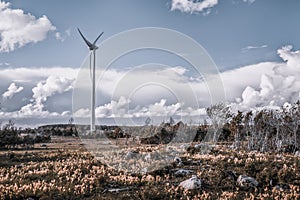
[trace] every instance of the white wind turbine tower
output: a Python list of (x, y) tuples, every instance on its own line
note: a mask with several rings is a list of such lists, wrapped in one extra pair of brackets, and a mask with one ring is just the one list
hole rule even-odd
[[(95, 77), (96, 59), (96, 51), (98, 48), (96, 45), (96, 43), (100, 37), (101, 37), (104, 32), (103, 32), (97, 37), (93, 43), (90, 42), (84, 37), (79, 28), (77, 28), (81, 36), (89, 48), (90, 52), (90, 71), (92, 79), (92, 83), (91, 98), (91, 121), (90, 128), (91, 134), (95, 129)], [(93, 59), (93, 65), (91, 70), (91, 65)]]

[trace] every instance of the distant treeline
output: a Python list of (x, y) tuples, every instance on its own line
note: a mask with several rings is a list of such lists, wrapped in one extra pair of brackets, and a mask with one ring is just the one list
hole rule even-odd
[(27, 129), (23, 130), (21, 129), (17, 129), (14, 125), (14, 123), (10, 120), (7, 124), (0, 128), (0, 149), (7, 149), (24, 148), (28, 149), (33, 148), (35, 143), (46, 143), (51, 141), (51, 139), (50, 135), (45, 135), (37, 134), (31, 129)]
[(300, 100), (293, 104), (287, 104), (276, 109), (267, 109), (267, 108), (256, 111), (240, 112), (242, 111), (232, 112), (230, 106), (223, 104), (215, 104), (205, 110), (210, 119), (210, 123), (205, 123), (198, 126), (188, 126), (179, 121), (177, 124), (169, 123), (162, 123), (159, 127), (147, 126), (143, 130), (149, 136), (141, 138), (141, 143), (146, 144), (166, 144), (174, 141), (185, 142), (195, 142), (226, 143), (237, 149), (256, 150), (262, 152), (285, 152), (294, 153), (300, 149)]
[(107, 137), (111, 139), (124, 138), (138, 138), (139, 142), (143, 144), (166, 144), (172, 142), (218, 142), (229, 143), (234, 148), (241, 148), (249, 150), (255, 150), (263, 152), (271, 151), (280, 152), (296, 152), (300, 146), (300, 101), (293, 104), (288, 104), (276, 109), (262, 109), (258, 111), (240, 112), (232, 112), (230, 106), (223, 104), (215, 104), (205, 110), (211, 122), (195, 126), (185, 124), (181, 122), (176, 123), (171, 117), (168, 123), (162, 122), (159, 126), (150, 125), (148, 118), (143, 126), (123, 127), (102, 125), (96, 127), (97, 132), (89, 133), (89, 125), (59, 124), (41, 126), (36, 128), (17, 129), (12, 121), (0, 128), (0, 148), (9, 148), (19, 146), (29, 147), (38, 142), (49, 142), (52, 136), (67, 136), (91, 138)]

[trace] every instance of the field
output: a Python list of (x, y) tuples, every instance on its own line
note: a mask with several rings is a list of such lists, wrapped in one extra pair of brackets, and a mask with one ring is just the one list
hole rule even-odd
[[(85, 148), (79, 139), (71, 137), (56, 137), (46, 146), (37, 145), (31, 150), (22, 150), (0, 151), (0, 199), (300, 199), (300, 156), (284, 153), (261, 153), (254, 151), (238, 151), (225, 145), (214, 145), (209, 153), (203, 155), (195, 148), (191, 151), (187, 151), (181, 158), (180, 164), (175, 161), (161, 169), (143, 174), (127, 174), (112, 169), (93, 157)], [(253, 188), (241, 187), (227, 174), (234, 171), (238, 174), (243, 174), (255, 178), (259, 185)], [(202, 180), (201, 189), (187, 190), (179, 186), (180, 182), (192, 177), (192, 175), (196, 175)], [(148, 145), (140, 145), (133, 148), (144, 148), (150, 151), (155, 147)], [(188, 169), (189, 173), (179, 175), (175, 172), (180, 169)], [(196, 143), (190, 145), (193, 147)]]

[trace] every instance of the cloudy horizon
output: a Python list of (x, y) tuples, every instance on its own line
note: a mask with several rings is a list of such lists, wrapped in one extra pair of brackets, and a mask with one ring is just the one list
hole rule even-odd
[[(293, 103), (299, 99), (300, 77), (300, 60), (299, 41), (295, 36), (300, 32), (298, 28), (294, 27), (294, 16), (299, 15), (289, 4), (279, 8), (282, 4), (276, 1), (270, 8), (269, 18), (259, 21), (254, 17), (255, 13), (259, 15), (267, 4), (253, 0), (237, 0), (227, 3), (216, 0), (193, 1), (185, 0), (167, 0), (162, 3), (138, 3), (132, 0), (132, 4), (143, 10), (145, 5), (154, 10), (159, 8), (156, 20), (152, 21), (155, 13), (145, 13), (140, 16), (143, 21), (139, 21), (134, 14), (129, 14), (133, 8), (126, 6), (123, 11), (118, 10), (112, 11), (120, 21), (129, 20), (127, 25), (122, 25), (122, 29), (117, 29), (113, 18), (111, 24), (106, 22), (100, 23), (105, 29), (104, 40), (121, 31), (147, 26), (153, 26), (169, 28), (186, 34), (205, 47), (219, 69), (219, 75), (223, 84), (226, 103), (237, 109), (244, 111), (261, 107), (279, 107), (286, 103)], [(52, 123), (67, 123), (71, 117), (78, 118), (79, 122), (88, 122), (90, 113), (89, 105), (76, 110), (72, 110), (73, 103), (72, 96), (81, 65), (86, 65), (89, 59), (88, 52), (76, 30), (76, 26), (65, 18), (67, 14), (54, 14), (55, 2), (45, 11), (36, 0), (31, 0), (30, 7), (15, 1), (0, 1), (0, 25), (0, 78), (1, 84), (0, 91), (1, 99), (0, 122), (4, 125), (10, 118), (20, 126), (34, 126)], [(201, 116), (205, 116), (205, 108), (211, 105), (211, 95), (207, 85), (210, 80), (204, 80), (201, 74), (195, 73), (189, 64), (173, 55), (155, 51), (145, 50), (140, 52), (134, 52), (118, 59), (105, 72), (99, 71), (103, 76), (97, 87), (96, 117), (100, 120), (99, 123), (121, 123), (120, 118), (135, 119), (137, 123), (143, 124), (145, 118), (150, 117), (165, 120), (172, 116), (177, 119), (183, 118), (187, 122), (192, 119), (197, 123)], [(88, 32), (89, 25), (83, 25), (84, 22), (76, 18), (74, 23), (84, 27), (84, 33), (89, 37), (102, 30), (92, 28)], [(284, 22), (286, 26), (293, 26), (292, 33), (287, 33), (283, 30), (275, 30), (279, 25), (274, 23), (274, 19)], [(233, 17), (227, 11), (244, 16), (246, 21), (242, 23), (237, 17), (234, 25), (228, 21)], [(129, 88), (128, 79), (132, 85), (138, 84), (143, 80), (150, 80), (145, 84), (135, 88), (133, 93)], [(289, 22), (285, 16), (277, 15), (280, 9), (291, 11)], [(96, 2), (94, 7), (111, 7), (111, 3)], [(263, 27), (265, 23), (269, 23), (272, 35)], [(244, 23), (248, 24), (250, 34), (244, 32)], [(71, 8), (77, 11), (80, 7), (77, 1)], [(124, 13), (128, 15), (129, 19), (120, 19)], [(81, 9), (92, 9), (93, 3)], [(173, 24), (176, 19), (183, 27)], [(244, 34), (244, 37), (238, 37), (234, 34)], [(229, 20), (222, 26), (224, 22), (223, 17)], [(227, 35), (225, 39), (219, 40), (223, 35)], [(107, 16), (104, 10), (100, 15)], [(89, 99), (88, 94), (81, 97)], [(198, 29), (196, 24), (204, 27)], [(231, 40), (228, 44), (223, 40)], [(86, 88), (90, 84), (87, 79)], [(57, 19), (66, 19), (61, 22)], [(248, 12), (242, 13), (242, 9)], [(179, 100), (178, 96), (184, 97)]]
[[(49, 118), (54, 123), (61, 122), (66, 124), (71, 117), (81, 117), (89, 119), (90, 114), (89, 105), (85, 108), (78, 110), (72, 111), (72, 92), (79, 68), (67, 68), (63, 67), (43, 68), (1, 68), (1, 75), (2, 85), (8, 88), (1, 88), (2, 100), (1, 120), (12, 119), (21, 125), (23, 120), (27, 122), (23, 124), (28, 124), (27, 118), (31, 118), (32, 122), (36, 118), (38, 123), (43, 124), (41, 119), (45, 119), (45, 124)], [(271, 106), (282, 106), (285, 102), (292, 103), (299, 99), (300, 69), (300, 51), (292, 50), (292, 46), (285, 46), (277, 50), (279, 56), (283, 62), (264, 62), (246, 66), (220, 73), (223, 82), (226, 95), (226, 102), (238, 109), (245, 111), (258, 107)], [(105, 74), (100, 86), (98, 85), (97, 91), (99, 100), (97, 101), (96, 110), (96, 115), (100, 120), (118, 118), (122, 117), (127, 118), (166, 117), (163, 119), (173, 116), (187, 116), (192, 117), (205, 115), (205, 108), (210, 105), (209, 98), (205, 99), (201, 102), (200, 108), (196, 109), (193, 108), (193, 103), (184, 105), (183, 102), (179, 102), (161, 87), (154, 85), (150, 85), (133, 95), (131, 100), (119, 94), (114, 97), (118, 99), (112, 99), (112, 91), (129, 70), (109, 69)], [(209, 93), (204, 88), (205, 81), (201, 79), (197, 80), (194, 77), (186, 75), (185, 68), (178, 66), (162, 69), (158, 69), (162, 77), (166, 78), (169, 83), (175, 87), (183, 87), (187, 84), (191, 84), (200, 100), (204, 96), (209, 97)], [(157, 71), (154, 70), (143, 69), (130, 75), (144, 79)], [(243, 77), (240, 79), (236, 78), (232, 80), (232, 77)], [(149, 97), (144, 98), (148, 93)]]

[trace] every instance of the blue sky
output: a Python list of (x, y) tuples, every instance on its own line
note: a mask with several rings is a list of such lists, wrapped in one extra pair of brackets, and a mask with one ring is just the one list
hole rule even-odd
[[(130, 29), (146, 27), (158, 27), (172, 29), (187, 35), (203, 46), (217, 65), (223, 82), (226, 101), (239, 109), (244, 110), (266, 106), (280, 106), (287, 102), (291, 103), (299, 99), (300, 79), (300, 27), (298, 21), (300, 17), (300, 0), (201, 0), (197, 1), (181, 0), (91, 0), (87, 1), (71, 0), (37, 0), (13, 1), (0, 1), (0, 87), (1, 101), (0, 120), (13, 119), (19, 124), (42, 124), (52, 122), (66, 122), (73, 115), (88, 116), (89, 111), (88, 106), (80, 110), (72, 111), (72, 93), (80, 65), (87, 63), (88, 50), (77, 31), (78, 26), (87, 38), (93, 41), (100, 32), (105, 31), (98, 43), (102, 42), (116, 34)], [(203, 108), (209, 106), (208, 92), (201, 78), (187, 70), (187, 63), (170, 53), (152, 50), (143, 50), (124, 56), (114, 63), (114, 68), (106, 72), (105, 81), (98, 89), (97, 118), (114, 119), (116, 108), (123, 116), (137, 118), (155, 115), (164, 116), (178, 115), (179, 110), (187, 115), (200, 115), (204, 113)], [(179, 102), (166, 90), (155, 85), (148, 86), (138, 91), (132, 100), (121, 95), (112, 100), (112, 92), (130, 69), (148, 63), (157, 63), (170, 66), (170, 70), (163, 68), (158, 72), (167, 77), (160, 80), (175, 87), (184, 87), (191, 85), (200, 103), (200, 108), (196, 109), (191, 105)], [(151, 74), (157, 72), (142, 68), (143, 72), (137, 70), (132, 72), (137, 79), (151, 79)], [(126, 110), (129, 103), (132, 110)]]
[[(86, 36), (92, 40), (99, 32), (104, 31), (103, 40), (122, 31), (134, 28), (149, 26), (170, 28), (188, 35), (205, 47), (221, 70), (238, 67), (248, 64), (262, 61), (278, 59), (276, 55), (276, 50), (285, 44), (290, 44), (297, 48), (300, 41), (300, 29), (298, 25), (300, 2), (296, 0), (283, 1), (279, 0), (258, 0), (252, 3), (246, 3), (241, 0), (227, 1), (219, 1), (217, 5), (210, 9), (210, 14), (204, 15), (203, 12), (185, 13), (178, 10), (171, 11), (171, 0), (128, 0), (124, 1), (120, 0), (92, 0), (87, 2), (75, 0), (69, 1), (61, 1), (55, 0), (49, 1), (30, 0), (26, 1), (9, 1), (12, 8), (18, 8), (37, 17), (46, 15), (58, 32), (65, 34), (66, 30), (70, 31), (70, 36), (66, 36), (64, 42), (55, 39), (53, 30), (44, 41), (34, 44), (29, 44), (12, 52), (0, 54), (0, 60), (10, 63), (14, 66), (55, 66), (78, 67), (88, 53), (75, 28), (80, 27)], [(258, 47), (266, 44), (265, 48), (242, 51), (248, 46)]]

